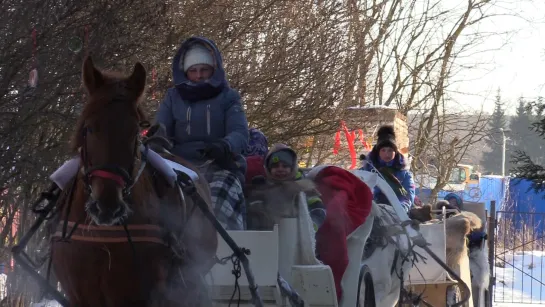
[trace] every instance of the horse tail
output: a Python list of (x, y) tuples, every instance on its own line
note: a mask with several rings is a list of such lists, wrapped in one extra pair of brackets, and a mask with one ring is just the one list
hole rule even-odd
[(310, 216), (306, 199), (306, 196), (304, 192), (300, 192), (298, 196), (297, 206), (298, 214), (298, 230), (299, 242), (298, 246), (299, 252), (299, 260), (301, 265), (312, 265), (321, 264), (321, 262), (316, 258), (315, 253), (316, 244), (315, 237), (315, 232), (314, 228), (313, 223)]

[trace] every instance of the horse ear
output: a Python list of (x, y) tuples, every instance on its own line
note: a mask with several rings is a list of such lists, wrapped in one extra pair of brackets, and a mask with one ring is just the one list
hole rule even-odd
[(145, 89), (146, 83), (146, 71), (144, 67), (141, 63), (137, 62), (135, 65), (132, 73), (128, 80), (128, 81), (134, 88), (137, 92), (137, 96), (141, 96)]
[(104, 79), (101, 72), (97, 69), (96, 69), (90, 56), (88, 56), (84, 61), (82, 71), (82, 77), (84, 85), (89, 93), (90, 93), (100, 87), (104, 83)]

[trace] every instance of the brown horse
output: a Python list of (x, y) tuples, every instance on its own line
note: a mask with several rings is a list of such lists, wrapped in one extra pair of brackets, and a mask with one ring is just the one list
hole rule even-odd
[[(96, 69), (91, 59), (87, 58), (83, 65), (83, 82), (88, 94), (88, 100), (79, 119), (72, 143), (73, 152), (81, 155), (80, 170), (70, 187), (65, 190), (59, 202), (59, 219), (52, 241), (52, 260), (53, 270), (69, 300), (71, 306), (195, 306), (203, 305), (202, 277), (213, 266), (217, 247), (217, 234), (212, 224), (197, 207), (195, 201), (204, 201), (211, 209), (210, 190), (208, 185), (203, 178), (194, 184), (199, 197), (193, 197), (176, 186), (172, 188), (165, 179), (146, 163), (146, 156), (141, 153), (140, 127), (143, 122), (147, 123), (144, 113), (138, 104), (145, 89), (146, 71), (140, 63), (136, 64), (131, 75), (127, 77), (112, 72), (102, 72)], [(171, 160), (181, 163), (197, 172), (196, 168), (173, 156), (168, 156)]]

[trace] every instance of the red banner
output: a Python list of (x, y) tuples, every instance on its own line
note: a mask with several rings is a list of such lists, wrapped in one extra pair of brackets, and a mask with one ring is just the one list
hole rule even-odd
[(348, 129), (344, 121), (341, 121), (341, 126), (345, 133), (351, 158), (352, 163), (350, 167), (350, 169), (355, 169), (357, 165), (357, 157), (356, 150), (354, 144), (354, 140), (353, 135)]
[(365, 136), (363, 130), (361, 129), (350, 131), (346, 125), (344, 121), (341, 121), (341, 126), (340, 130), (336, 132), (335, 137), (335, 141), (333, 151), (333, 155), (338, 155), (341, 146), (341, 142), (340, 138), (341, 130), (344, 132), (347, 142), (352, 164), (351, 163), (350, 169), (355, 169), (357, 165), (357, 156), (355, 144), (355, 141), (358, 137), (363, 147), (368, 151), (372, 150), (372, 146), (365, 140)]
[(333, 152), (334, 155), (338, 155), (341, 143), (340, 136), (340, 131), (337, 131), (335, 135), (335, 141), (334, 145)]

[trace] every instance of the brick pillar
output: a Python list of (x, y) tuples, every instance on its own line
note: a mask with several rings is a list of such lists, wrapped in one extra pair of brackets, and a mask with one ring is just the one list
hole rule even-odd
[(362, 129), (366, 136), (373, 135), (373, 146), (376, 142), (376, 133), (379, 127), (383, 125), (393, 125), (396, 136), (396, 140), (398, 148), (401, 149), (409, 146), (408, 124), (406, 116), (394, 109), (378, 108), (357, 108), (353, 109), (350, 109), (346, 112), (345, 121), (350, 130), (358, 129)]

